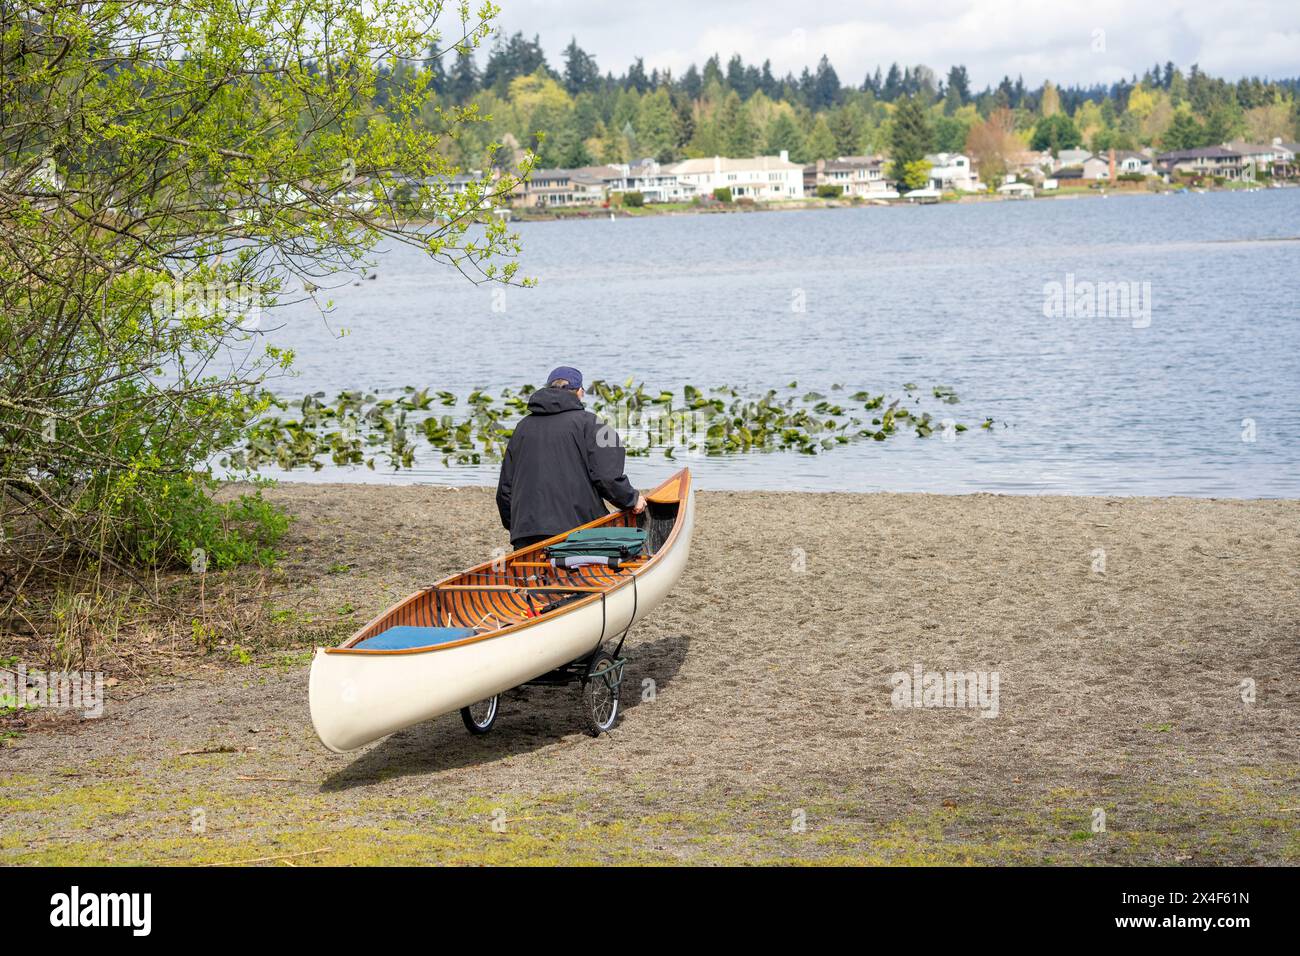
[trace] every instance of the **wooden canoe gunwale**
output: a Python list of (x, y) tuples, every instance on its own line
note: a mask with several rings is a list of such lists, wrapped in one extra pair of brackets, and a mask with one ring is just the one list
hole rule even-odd
[[(322, 649), (327, 654), (374, 655), (399, 655), (424, 654), (453, 649), (521, 631), (534, 625), (553, 619), (553, 615), (540, 615), (499, 628), (453, 641), (421, 647), (396, 649), (366, 649), (352, 646), (365, 638), (367, 632), (389, 616), (455, 580), (472, 574), (491, 572), (497, 561), (490, 561), (456, 572), (437, 582), (411, 594), (397, 604), (382, 611), (359, 629), (342, 646)], [(640, 573), (655, 566), (676, 542), (683, 523), (690, 493), (691, 476), (688, 469), (681, 469), (645, 496), (649, 503), (678, 503), (679, 510), (670, 533), (653, 555), (633, 568), (616, 584), (566, 604), (562, 613), (567, 613), (589, 605), (630, 585)], [(550, 544), (562, 540), (574, 531), (601, 526), (624, 512), (611, 512), (606, 515), (530, 546), (511, 553), (506, 558), (540, 550)]]

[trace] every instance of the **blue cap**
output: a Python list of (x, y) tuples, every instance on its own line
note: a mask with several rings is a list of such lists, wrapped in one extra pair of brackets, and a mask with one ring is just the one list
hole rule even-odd
[(552, 370), (546, 380), (548, 387), (558, 380), (563, 380), (568, 382), (567, 388), (575, 391), (583, 387), (583, 380), (582, 373), (577, 369), (566, 366), (561, 366)]

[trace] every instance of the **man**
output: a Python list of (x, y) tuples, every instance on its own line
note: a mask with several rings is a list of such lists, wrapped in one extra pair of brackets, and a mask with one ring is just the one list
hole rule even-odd
[(624, 472), (625, 453), (616, 433), (584, 408), (583, 376), (576, 368), (560, 366), (547, 377), (547, 386), (534, 392), (528, 403), (529, 413), (515, 429), (504, 455), (496, 497), (501, 519), (516, 550), (584, 524), (608, 513), (601, 499), (621, 509), (645, 510), (647, 500), (631, 485)]

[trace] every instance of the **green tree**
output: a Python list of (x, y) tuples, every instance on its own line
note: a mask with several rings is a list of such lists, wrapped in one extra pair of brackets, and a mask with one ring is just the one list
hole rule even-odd
[(1227, 142), (1236, 136), (1242, 126), (1239, 110), (1228, 106), (1219, 106), (1211, 110), (1204, 123), (1204, 135), (1205, 145), (1215, 145)]
[(835, 141), (836, 155), (857, 155), (860, 151), (865, 125), (865, 121), (860, 109), (853, 105), (849, 105), (829, 111), (827, 122)]
[(756, 156), (759, 139), (757, 130), (744, 103), (742, 103), (738, 94), (734, 92), (729, 93), (724, 101), (719, 120), (726, 155), (740, 158)]
[(564, 68), (564, 78), (565, 86), (570, 95), (576, 96), (580, 93), (594, 89), (600, 78), (600, 72), (594, 58), (579, 47), (574, 36), (564, 52), (565, 63)]
[(944, 115), (937, 118), (934, 125), (934, 135), (936, 151), (954, 153), (963, 151), (970, 127), (970, 123), (963, 117), (956, 115)]
[(1190, 112), (1181, 110), (1176, 112), (1173, 121), (1166, 130), (1162, 139), (1162, 146), (1167, 150), (1173, 151), (1191, 149), (1205, 144), (1205, 132), (1203, 127)]
[(898, 101), (893, 114), (890, 139), (892, 165), (891, 176), (896, 179), (905, 181), (905, 172), (908, 164), (922, 160), (932, 147), (933, 137), (927, 118), (925, 106), (917, 96), (906, 96)]
[(905, 164), (901, 181), (908, 190), (922, 189), (929, 184), (929, 178), (932, 167), (931, 163), (922, 159), (909, 162)]
[(799, 161), (810, 163), (820, 159), (831, 159), (838, 155), (835, 138), (831, 131), (824, 115), (819, 115), (814, 123), (813, 128), (804, 145), (803, 154)]
[(639, 143), (646, 154), (662, 161), (669, 161), (675, 156), (678, 133), (677, 116), (666, 89), (662, 87), (642, 99), (636, 126)]
[(1035, 150), (1050, 150), (1055, 156), (1063, 149), (1076, 149), (1082, 144), (1082, 136), (1071, 118), (1063, 112), (1056, 112), (1039, 120), (1035, 126), (1030, 146)]
[(944, 102), (944, 111), (945, 115), (952, 115), (970, 100), (969, 81), (967, 71), (964, 66), (958, 65), (950, 68)]
[[(447, 142), (479, 123), (475, 111), (445, 111), (436, 132), (418, 122), (428, 94), (422, 83), (389, 85), (382, 114), (372, 107), (381, 73), (443, 41), (435, 0), (374, 7), (360, 17), (345, 0), (286, 0), (270, 5), (208, 0), (200, 5), (75, 4), (7, 5), (0, 10), (0, 156), (0, 409), (0, 526), (5, 529), (6, 560), (64, 571), (137, 561), (191, 565), (197, 554), (236, 556), (223, 508), (213, 500), (210, 462), (240, 439), (250, 420), (268, 408), (267, 376), (290, 367), (292, 355), (267, 343), (263, 329), (287, 296), (314, 295), (313, 276), (363, 268), (376, 242), (403, 243), (479, 281), (516, 281), (517, 239), (492, 212), (519, 182), (516, 176), (476, 182), (454, 196), (442, 184), (461, 171), (445, 157)], [(447, 34), (463, 51), (472, 51), (489, 35), (490, 20), (467, 13)], [(434, 226), (419, 228), (406, 213), (417, 209)]]
[(789, 156), (799, 161), (803, 160), (805, 143), (803, 134), (798, 125), (787, 111), (781, 111), (768, 127), (766, 142), (766, 152), (771, 155), (779, 155), (782, 150), (787, 151)]

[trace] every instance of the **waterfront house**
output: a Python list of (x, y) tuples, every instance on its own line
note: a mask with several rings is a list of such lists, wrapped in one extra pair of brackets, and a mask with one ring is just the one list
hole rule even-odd
[(611, 175), (605, 180), (606, 191), (611, 197), (617, 194), (632, 192), (641, 193), (647, 203), (688, 201), (696, 195), (695, 188), (683, 183), (678, 176), (652, 158), (647, 158), (631, 164), (614, 164), (603, 168), (609, 170)]
[(1272, 144), (1277, 156), (1271, 168), (1271, 175), (1280, 178), (1292, 178), (1300, 174), (1300, 143), (1285, 142), (1279, 138), (1274, 138)]
[(1054, 170), (1070, 167), (1079, 166), (1094, 155), (1090, 150), (1074, 148), (1060, 150), (1056, 155), (1053, 166)]
[(595, 166), (572, 169), (534, 169), (526, 180), (522, 204), (525, 208), (545, 208), (600, 205), (607, 200), (607, 181), (618, 174), (612, 167)]
[[(1065, 182), (1074, 182), (1085, 181), (1090, 183), (1108, 181), (1110, 177), (1109, 160), (1089, 153), (1081, 160), (1066, 166), (1058, 167), (1054, 175), (1056, 179)], [(1062, 155), (1067, 152), (1074, 153), (1078, 151), (1062, 151)]]
[(1254, 165), (1239, 152), (1219, 145), (1164, 153), (1157, 157), (1158, 167), (1165, 173), (1181, 172), (1199, 176), (1212, 176), (1234, 181), (1253, 179)]
[(555, 207), (573, 205), (573, 188), (570, 178), (571, 171), (563, 169), (538, 169), (534, 168), (526, 179), (523, 205), (528, 208)]
[(609, 194), (608, 186), (618, 172), (609, 166), (590, 166), (577, 168), (570, 171), (570, 180), (573, 190), (572, 205), (601, 205), (607, 201)]
[(470, 170), (465, 172), (461, 172), (448, 179), (442, 181), (445, 190), (452, 195), (461, 195), (465, 193), (470, 185), (483, 179), (482, 170)]
[(929, 179), (931, 188), (938, 190), (976, 191), (981, 188), (978, 175), (973, 169), (969, 157), (956, 153), (926, 154), (925, 160), (931, 164)]
[(1056, 167), (1055, 159), (1049, 151), (1022, 150), (1007, 156), (1007, 167), (1009, 172), (1019, 177), (1040, 182), (1046, 178)]
[(1245, 162), (1251, 165), (1255, 175), (1262, 173), (1284, 177), (1290, 175), (1289, 168), (1294, 167), (1295, 151), (1276, 137), (1270, 144), (1253, 144), (1242, 141), (1235, 141), (1224, 144), (1226, 148), (1242, 154)]
[(880, 157), (858, 156), (842, 156), (834, 160), (820, 160), (804, 167), (804, 186), (805, 194), (815, 193), (817, 187), (827, 185), (840, 186), (842, 196), (865, 198), (897, 198), (897, 193), (891, 189), (885, 177), (885, 161)]
[(1154, 167), (1150, 157), (1140, 152), (1125, 150), (1115, 150), (1116, 175), (1130, 174), (1153, 175)]
[(1082, 171), (1082, 179), (1090, 181), (1110, 180), (1110, 166), (1108, 157), (1103, 157), (1092, 155), (1079, 164)]
[(729, 189), (733, 198), (742, 198), (763, 201), (804, 198), (804, 171), (802, 165), (790, 162), (787, 151), (782, 150), (779, 156), (761, 156), (745, 159), (735, 159), (718, 156), (685, 160), (668, 168), (668, 172), (675, 176), (682, 186), (699, 195), (709, 195), (719, 188)]

